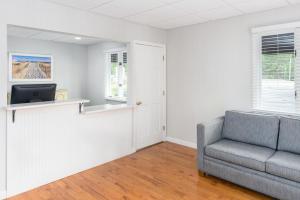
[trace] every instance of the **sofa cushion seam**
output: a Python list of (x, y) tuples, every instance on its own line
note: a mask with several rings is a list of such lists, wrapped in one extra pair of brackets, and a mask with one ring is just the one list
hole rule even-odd
[[(230, 154), (232, 156), (236, 156), (240, 158), (245, 158), (248, 159), (245, 157), (241, 157), (243, 156), (233, 154), (231, 153), (218, 150), (215, 151), (217, 151), (222, 153), (222, 152)], [(247, 158), (253, 161), (260, 162), (258, 163), (264, 164), (264, 168), (267, 168), (265, 167), (267, 159), (265, 162), (257, 160), (252, 158)], [(209, 156), (211, 156), (207, 154), (205, 149), (205, 154)], [(222, 160), (223, 159), (217, 158), (218, 159)]]

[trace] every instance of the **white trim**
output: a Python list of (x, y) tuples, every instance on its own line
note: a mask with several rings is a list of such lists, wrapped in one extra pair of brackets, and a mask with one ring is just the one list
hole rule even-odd
[(252, 34), (252, 65), (253, 69), (252, 76), (252, 108), (258, 108), (260, 107), (261, 99), (261, 61), (261, 41), (259, 38), (262, 36), (259, 34), (254, 33), (256, 34)]
[(91, 106), (85, 107), (85, 108), (83, 112), (83, 114), (88, 114), (101, 113), (111, 111), (127, 109), (133, 109), (134, 107), (130, 105), (124, 104), (120, 104), (114, 105), (107, 104), (103, 105)]
[(300, 114), (296, 112), (286, 112), (280, 111), (270, 110), (266, 110), (262, 108), (263, 109), (258, 108), (255, 108), (250, 110), (251, 111), (253, 111), (265, 113), (269, 113), (277, 115), (290, 116), (300, 117)]
[[(295, 105), (295, 111), (298, 113), (300, 113), (300, 99), (298, 94), (300, 94), (300, 59), (299, 55), (296, 55), (295, 58), (294, 80), (295, 84), (295, 91), (297, 95), (296, 94)], [(295, 30), (294, 37), (295, 48), (296, 54), (300, 52), (300, 28), (296, 28)]]
[[(166, 87), (167, 81), (167, 71), (166, 54), (167, 54), (166, 49), (166, 45), (162, 44), (159, 44), (160, 47), (164, 49), (163, 61), (164, 63), (163, 72), (162, 77), (163, 75), (163, 81), (162, 79), (163, 84), (161, 89), (164, 94), (164, 95), (161, 96), (162, 104), (162, 126), (166, 127), (165, 128), (163, 131), (163, 138), (166, 138), (167, 136), (167, 85)], [(157, 44), (156, 44), (154, 45), (159, 45)]]
[(150, 42), (135, 40), (131, 42), (134, 44), (136, 44), (150, 46), (160, 47), (165, 49), (166, 47), (166, 45), (164, 44)]
[(125, 51), (126, 53), (127, 49), (125, 48), (115, 48), (113, 49), (105, 50), (104, 53), (115, 53), (123, 51)]
[(109, 64), (110, 62), (111, 57), (110, 59), (110, 57), (111, 53), (109, 52), (105, 52), (105, 78), (106, 79), (105, 82), (105, 97), (109, 96), (110, 94), (110, 78), (111, 68)]
[(127, 98), (123, 98), (113, 97), (105, 97), (105, 100), (110, 101), (119, 102), (126, 103), (127, 102)]
[(192, 148), (197, 149), (197, 144), (192, 142), (187, 141), (176, 138), (168, 137), (169, 136), (165, 137), (166, 142), (167, 141), (181, 145)]
[(7, 198), (7, 194), (6, 190), (2, 190), (4, 191), (0, 191), (0, 199), (3, 200)]
[(267, 26), (255, 27), (251, 29), (251, 32), (254, 33), (265, 32), (278, 30), (283, 29), (294, 29), (298, 27), (300, 27), (300, 21), (296, 21), (296, 22), (287, 23), (274, 25)]

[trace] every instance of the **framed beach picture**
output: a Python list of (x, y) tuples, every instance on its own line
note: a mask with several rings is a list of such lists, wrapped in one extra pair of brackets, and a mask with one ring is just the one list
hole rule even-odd
[(48, 55), (27, 54), (19, 53), (10, 53), (9, 56), (9, 80), (14, 82), (19, 81), (52, 81), (53, 77), (53, 60), (52, 56)]

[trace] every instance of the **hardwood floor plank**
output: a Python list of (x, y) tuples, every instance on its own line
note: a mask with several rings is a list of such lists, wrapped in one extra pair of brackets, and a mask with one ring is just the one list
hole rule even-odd
[(198, 174), (196, 163), (196, 150), (191, 148), (186, 147), (168, 142), (164, 142), (139, 151), (133, 154), (63, 179), (57, 181), (11, 198), (9, 200), (102, 200), (270, 200), (271, 198), (228, 182), (211, 176), (203, 176)]

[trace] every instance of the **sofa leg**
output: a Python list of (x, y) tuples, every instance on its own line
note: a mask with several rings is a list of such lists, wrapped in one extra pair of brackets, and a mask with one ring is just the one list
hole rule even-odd
[(205, 172), (203, 172), (199, 170), (198, 171), (199, 176), (203, 176), (204, 177), (209, 175)]

